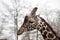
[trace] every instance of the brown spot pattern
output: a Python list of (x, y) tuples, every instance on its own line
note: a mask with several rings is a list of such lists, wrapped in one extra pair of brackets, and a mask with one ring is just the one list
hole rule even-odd
[(53, 34), (49, 33), (48, 36), (49, 38), (53, 38), (55, 36)]
[(43, 35), (44, 39), (47, 38), (46, 34), (47, 34), (46, 30)]

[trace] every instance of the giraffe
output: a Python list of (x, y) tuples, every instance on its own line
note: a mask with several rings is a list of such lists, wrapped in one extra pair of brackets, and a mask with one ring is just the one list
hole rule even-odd
[(21, 27), (17, 32), (17, 35), (21, 35), (23, 32), (27, 31), (31, 31), (35, 29), (36, 29), (41, 32), (42, 37), (43, 35), (44, 40), (60, 40), (60, 39), (56, 34), (54, 30), (52, 28), (46, 21), (47, 20), (44, 20), (41, 16), (40, 18), (37, 14), (36, 16), (36, 12), (38, 8), (37, 7), (33, 8), (33, 9), (30, 15), (28, 15), (30, 16), (26, 15), (23, 23)]

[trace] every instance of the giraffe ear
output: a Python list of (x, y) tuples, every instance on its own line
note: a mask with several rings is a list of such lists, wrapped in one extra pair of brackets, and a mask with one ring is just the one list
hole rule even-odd
[(24, 23), (28, 22), (28, 16), (25, 16)]
[(36, 7), (32, 9), (34, 10), (31, 11), (31, 16), (33, 16), (33, 18), (36, 14), (36, 12), (38, 8)]

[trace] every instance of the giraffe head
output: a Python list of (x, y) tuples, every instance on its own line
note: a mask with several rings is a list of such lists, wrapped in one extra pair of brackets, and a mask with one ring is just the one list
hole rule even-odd
[(35, 29), (36, 27), (37, 22), (36, 21), (36, 15), (37, 7), (34, 7), (36, 8), (32, 8), (34, 9), (32, 10), (30, 15), (28, 15), (30, 16), (26, 15), (23, 23), (19, 30), (18, 29), (17, 35), (19, 35), (26, 31), (30, 31)]

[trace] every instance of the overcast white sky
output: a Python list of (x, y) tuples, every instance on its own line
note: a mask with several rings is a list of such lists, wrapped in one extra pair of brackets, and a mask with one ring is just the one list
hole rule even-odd
[(28, 5), (36, 6), (40, 6), (40, 8), (44, 8), (55, 9), (55, 8), (59, 9), (60, 5), (59, 7), (60, 1), (60, 0), (21, 0), (23, 1), (20, 0), (21, 4), (23, 3), (23, 6), (25, 3), (26, 7)]

